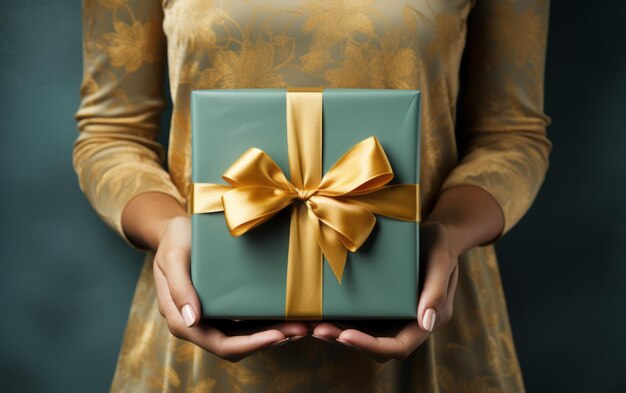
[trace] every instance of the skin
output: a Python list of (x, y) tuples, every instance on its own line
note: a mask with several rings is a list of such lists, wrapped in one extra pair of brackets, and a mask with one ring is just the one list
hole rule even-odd
[[(311, 332), (314, 337), (332, 344), (344, 346), (367, 355), (380, 362), (406, 358), (434, 332), (450, 320), (453, 310), (453, 302), (458, 276), (458, 260), (460, 255), (473, 247), (485, 244), (495, 239), (502, 232), (504, 221), (499, 205), (488, 193), (480, 188), (468, 185), (449, 188), (440, 195), (432, 211), (420, 226), (422, 255), (421, 259), (425, 266), (425, 276), (415, 320), (410, 322), (394, 335), (376, 333), (363, 324), (339, 327), (337, 323), (317, 322), (285, 321), (242, 333), (211, 325), (207, 320), (200, 320), (200, 303), (190, 280), (190, 263), (191, 221), (185, 209), (171, 196), (156, 192), (142, 193), (131, 200), (126, 206), (122, 215), (122, 226), (127, 236), (136, 246), (156, 251), (153, 268), (159, 311), (166, 320), (170, 331), (174, 336), (189, 341), (222, 358), (236, 362), (255, 352), (302, 338)], [(181, 312), (186, 304), (193, 309), (192, 318), (187, 312), (189, 327), (185, 322)]]

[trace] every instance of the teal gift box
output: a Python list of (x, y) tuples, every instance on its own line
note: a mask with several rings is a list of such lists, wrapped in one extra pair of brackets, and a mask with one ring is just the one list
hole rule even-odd
[[(192, 187), (190, 195), (190, 210), (192, 217), (191, 278), (200, 300), (203, 318), (328, 320), (335, 319), (415, 319), (419, 279), (419, 220), (405, 220), (361, 211), (369, 204), (372, 213), (377, 213), (377, 205), (362, 194), (365, 187), (377, 187), (377, 183), (419, 185), (421, 94), (417, 90), (328, 88), (296, 89), (269, 88), (265, 89), (234, 89), (194, 90), (191, 96), (192, 154)], [(309, 173), (296, 175), (294, 169), (315, 160), (319, 155), (320, 190), (311, 191)], [(354, 178), (364, 178), (362, 185), (345, 195), (336, 190), (348, 188)], [(338, 250), (352, 247), (340, 268), (341, 252), (327, 252), (331, 247)], [(412, 209), (419, 215), (419, 194), (415, 192)], [(213, 193), (210, 202), (202, 195), (208, 185)], [(345, 211), (335, 219), (335, 204)], [(322, 188), (334, 181), (348, 185)], [(401, 206), (400, 200), (387, 200), (388, 204)], [(247, 217), (260, 209), (265, 209), (258, 217)], [(295, 229), (299, 240), (293, 240), (296, 222), (303, 227)], [(294, 145), (299, 145), (299, 156), (294, 151)]]

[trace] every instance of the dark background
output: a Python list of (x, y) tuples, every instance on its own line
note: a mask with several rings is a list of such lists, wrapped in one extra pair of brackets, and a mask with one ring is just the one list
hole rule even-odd
[[(81, 69), (80, 1), (35, 1), (3, 0), (0, 4), (0, 260), (0, 390), (6, 392), (104, 392), (109, 387), (143, 255), (130, 249), (98, 219), (80, 191), (71, 164), (71, 146), (77, 134), (73, 115), (78, 106)], [(548, 131), (554, 146), (546, 182), (529, 213), (497, 246), (516, 345), (529, 392), (626, 392), (626, 337), (624, 333), (626, 285), (626, 52), (626, 1), (553, 1), (546, 75), (546, 113), (554, 120)]]

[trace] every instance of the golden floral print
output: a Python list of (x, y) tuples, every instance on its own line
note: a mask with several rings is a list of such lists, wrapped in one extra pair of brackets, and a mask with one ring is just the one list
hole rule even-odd
[(275, 64), (276, 46), (283, 44), (280, 40), (273, 43), (268, 43), (258, 38), (255, 42), (245, 41), (239, 51), (221, 51), (216, 54), (213, 67), (202, 72), (200, 82), (201, 86), (210, 86), (216, 88), (250, 88), (273, 87), (285, 87), (286, 83), (281, 75), (276, 72), (281, 66)]
[[(534, 48), (544, 45), (545, 35), (539, 34), (544, 27), (543, 24), (545, 15), (542, 14), (536, 7), (520, 5), (520, 7), (514, 7), (508, 6), (504, 3), (500, 3), (494, 12), (504, 16), (501, 18), (494, 18), (490, 23), (493, 30), (498, 31), (498, 34), (493, 34), (490, 38), (508, 51), (507, 56), (502, 58), (512, 62), (516, 67), (531, 66), (541, 66), (543, 63), (541, 59), (542, 54), (537, 52)], [(512, 24), (507, 26), (503, 23)], [(510, 44), (515, 41), (515, 45)]]
[(371, 0), (343, 0), (339, 1), (329, 0), (309, 1), (302, 5), (298, 10), (307, 17), (302, 26), (302, 33), (312, 33), (311, 42), (307, 52), (301, 55), (300, 59), (303, 69), (307, 72), (316, 73), (323, 69), (327, 63), (332, 62), (332, 57), (328, 49), (341, 40), (345, 39), (352, 40), (357, 33), (363, 34), (370, 37), (374, 35), (374, 28), (373, 23), (366, 13), (370, 10)]
[[(505, 234), (523, 216), (536, 196), (547, 169), (551, 145), (544, 132), (551, 119), (543, 113), (543, 74), (549, 3), (545, 0), (207, 0), (83, 0), (83, 42), (84, 72), (77, 118), (79, 135), (73, 148), (73, 162), (81, 188), (99, 216), (131, 246), (121, 227), (121, 213), (128, 200), (142, 192), (153, 191), (167, 193), (185, 205), (190, 176), (190, 91), (197, 89), (307, 86), (415, 89), (422, 90), (421, 186), (423, 215), (427, 215), (441, 189), (463, 184), (478, 186), (493, 195), (505, 215)], [(172, 337), (158, 310), (151, 268), (154, 254), (147, 251), (133, 300), (110, 392), (252, 393), (269, 392), (524, 392), (524, 386), (512, 336), (494, 248), (488, 245), (472, 249), (461, 257), (453, 318), (406, 359), (380, 364), (349, 349), (330, 345), (310, 337), (253, 355), (235, 364), (225, 361), (188, 342)], [(168, 169), (163, 168), (164, 148), (157, 141), (161, 114), (166, 104), (162, 83), (167, 65), (173, 108), (167, 155)], [(461, 146), (456, 146), (455, 125), (461, 56), (467, 53), (467, 87), (462, 98), (468, 125), (461, 130)]]
[(145, 62), (151, 63), (157, 59), (158, 42), (154, 40), (155, 34), (158, 34), (159, 25), (153, 21), (145, 23), (134, 21), (130, 24), (124, 22), (116, 19), (113, 23), (114, 32), (108, 33), (104, 35), (105, 44), (106, 50), (110, 56), (112, 67), (124, 67), (127, 72), (134, 72)]
[(302, 12), (308, 16), (302, 27), (303, 33), (313, 33), (313, 42), (312, 49), (329, 44), (331, 44), (342, 38), (351, 37), (354, 33), (359, 32), (370, 36), (374, 34), (374, 24), (367, 14), (371, 9), (373, 0), (310, 0), (301, 7)]
[(389, 88), (398, 89), (407, 89), (411, 88), (409, 80), (414, 80), (417, 72), (417, 55), (411, 48), (391, 49), (387, 47), (377, 48), (370, 45), (366, 46), (347, 42), (343, 55), (344, 60), (341, 67), (331, 69), (325, 72), (325, 77), (331, 87)]
[(209, 0), (191, 0), (189, 1), (179, 1), (174, 3), (168, 12), (167, 18), (164, 22), (164, 29), (169, 31), (169, 34), (175, 34), (179, 40), (184, 41), (189, 48), (210, 46), (216, 42), (216, 35), (213, 29), (213, 25), (220, 23), (221, 14), (213, 8), (213, 2)]

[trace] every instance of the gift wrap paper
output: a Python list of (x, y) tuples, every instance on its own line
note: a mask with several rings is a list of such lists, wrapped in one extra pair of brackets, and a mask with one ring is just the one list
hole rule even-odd
[[(253, 319), (287, 319), (285, 309), (288, 253), (291, 209), (286, 208), (272, 218), (239, 237), (230, 234), (223, 213), (192, 214), (191, 278), (200, 300), (203, 318)], [(416, 316), (419, 275), (419, 224), (376, 215), (376, 224), (366, 241), (356, 252), (349, 252), (340, 284), (327, 261), (323, 261), (322, 315), (301, 316), (293, 319), (412, 319)], [(193, 91), (191, 100), (192, 144), (192, 183), (225, 183), (221, 176), (244, 152), (253, 147), (266, 151), (289, 179), (286, 100), (289, 89), (222, 89)], [(379, 140), (393, 170), (394, 178), (389, 184), (418, 184), (420, 152), (420, 92), (415, 90), (323, 88), (322, 133), (322, 176), (341, 157), (356, 144), (374, 135)]]

